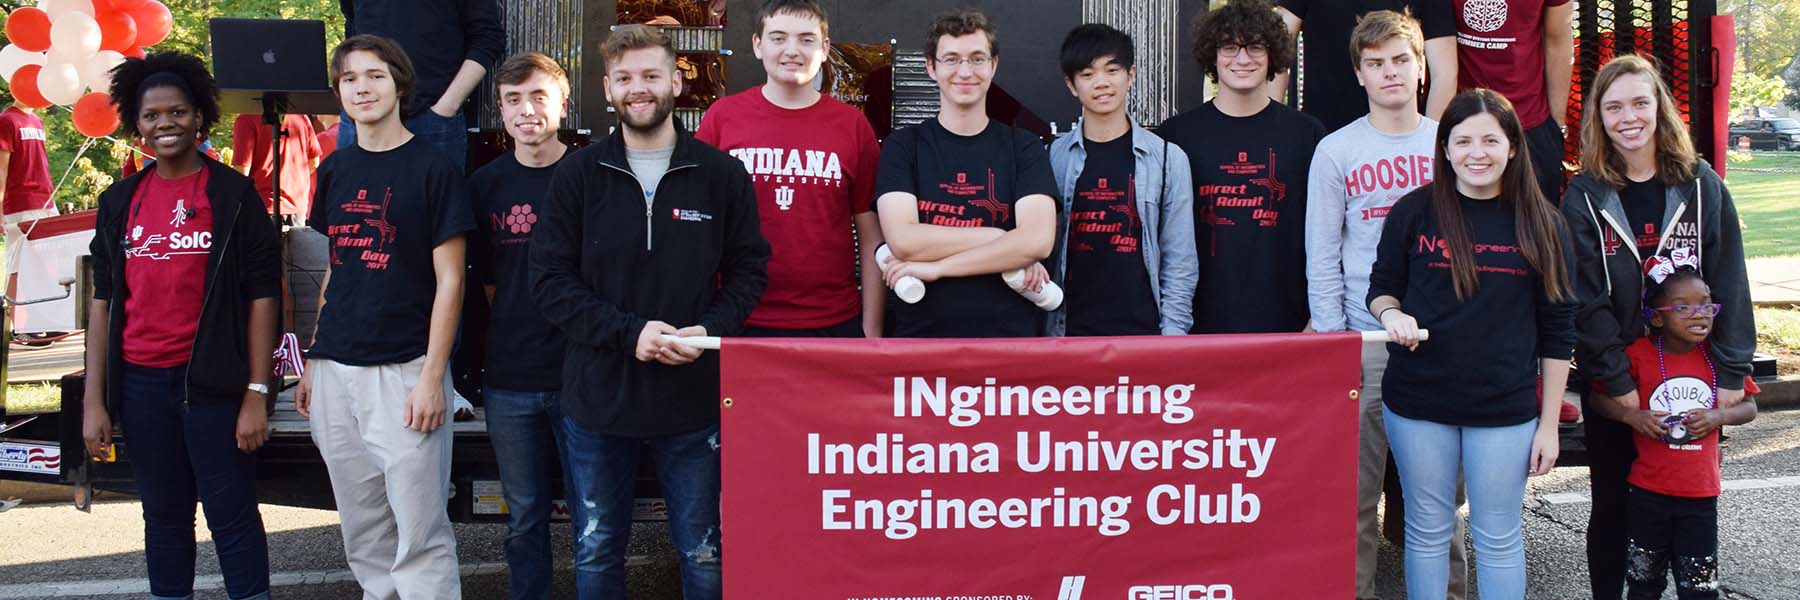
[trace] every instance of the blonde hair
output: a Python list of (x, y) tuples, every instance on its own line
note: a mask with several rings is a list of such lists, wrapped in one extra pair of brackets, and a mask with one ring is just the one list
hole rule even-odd
[(1580, 135), (1581, 149), (1580, 161), (1583, 173), (1614, 187), (1622, 187), (1627, 184), (1625, 159), (1607, 135), (1603, 120), (1599, 112), (1602, 99), (1612, 86), (1625, 76), (1642, 75), (1653, 83), (1657, 104), (1656, 130), (1653, 138), (1657, 179), (1666, 185), (1680, 185), (1694, 178), (1698, 156), (1671, 92), (1660, 74), (1660, 67), (1651, 59), (1636, 55), (1625, 55), (1614, 58), (1600, 69), (1586, 97)]
[(1370, 12), (1359, 18), (1351, 35), (1350, 46), (1353, 65), (1361, 65), (1361, 51), (1379, 46), (1394, 38), (1401, 38), (1405, 40), (1416, 58), (1424, 58), (1424, 37), (1420, 28), (1410, 15), (1410, 11), (1404, 14), (1390, 10), (1378, 10)]

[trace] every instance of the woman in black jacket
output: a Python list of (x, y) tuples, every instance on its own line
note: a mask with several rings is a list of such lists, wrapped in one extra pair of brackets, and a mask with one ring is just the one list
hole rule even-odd
[(1617, 402), (1636, 410), (1640, 394), (1631, 377), (1624, 349), (1644, 334), (1643, 262), (1651, 256), (1696, 253), (1702, 276), (1721, 310), (1715, 319), (1709, 345), (1718, 374), (1719, 405), (1728, 406), (1741, 402), (1755, 344), (1755, 331), (1738, 218), (1728, 190), (1709, 165), (1699, 159), (1673, 98), (1653, 62), (1631, 54), (1613, 59), (1599, 71), (1587, 99), (1582, 124), (1582, 172), (1572, 180), (1562, 204), (1578, 262), (1573, 277), (1578, 303), (1576, 361), (1582, 390), (1592, 493), (1587, 552), (1593, 597), (1617, 600), (1623, 593), (1626, 562), (1625, 496), (1627, 471), (1635, 455), (1630, 429), (1590, 408), (1596, 402)]
[(99, 196), (99, 213), (91, 248), (94, 296), (90, 303), (83, 428), (90, 457), (110, 453), (112, 419), (118, 417), (144, 512), (146, 560), (152, 598), (192, 598), (195, 560), (194, 504), (203, 504), (230, 599), (268, 598), (269, 586), (267, 542), (254, 491), (254, 452), (268, 437), (266, 396), (270, 390), (280, 272), (277, 234), (250, 179), (198, 152), (199, 141), (220, 116), (215, 83), (200, 59), (169, 51), (129, 60), (114, 70), (111, 91), (122, 120), (156, 155), (155, 165), (109, 187)]

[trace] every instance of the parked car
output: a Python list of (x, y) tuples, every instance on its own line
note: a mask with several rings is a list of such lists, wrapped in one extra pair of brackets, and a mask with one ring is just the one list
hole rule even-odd
[(1800, 149), (1800, 121), (1793, 118), (1772, 118), (1770, 119), (1748, 119), (1731, 125), (1729, 129), (1730, 143), (1733, 147), (1739, 146), (1745, 138), (1749, 139), (1750, 148), (1754, 150), (1789, 150)]

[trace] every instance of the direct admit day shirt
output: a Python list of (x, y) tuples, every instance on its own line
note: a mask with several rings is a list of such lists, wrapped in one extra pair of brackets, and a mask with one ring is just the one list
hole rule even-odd
[(1108, 335), (1156, 335), (1160, 333), (1160, 315), (1142, 252), (1143, 221), (1138, 208), (1134, 178), (1135, 164), (1132, 135), (1128, 133), (1108, 142), (1083, 141), (1086, 158), (1081, 174), (1077, 179), (1068, 217), (1070, 222), (1064, 283), (1068, 336)]
[(334, 153), (318, 170), (310, 225), (329, 237), (330, 276), (310, 356), (354, 366), (369, 366), (407, 362), (425, 353), (436, 280), (431, 251), (444, 241), (475, 228), (466, 183), (458, 168), (421, 137), (414, 137), (397, 147), (376, 153), (353, 144)]
[(1306, 326), (1308, 317), (1304, 245), (1307, 185), (1306, 179), (1316, 146), (1327, 133), (1317, 120), (1274, 101), (1255, 115), (1240, 118), (1224, 114), (1211, 102), (1167, 120), (1158, 133), (1182, 148), (1189, 157), (1194, 187), (1194, 212), (1199, 274), (1194, 299), (1194, 333), (1244, 333), (1299, 332)]
[[(1045, 146), (1034, 134), (993, 120), (977, 135), (963, 136), (948, 131), (935, 118), (895, 132), (883, 144), (875, 196), (898, 191), (916, 196), (919, 223), (952, 227), (994, 227), (1010, 231), (1016, 227), (1014, 208), (1019, 198), (1037, 193), (1054, 199), (1058, 195)], [(957, 278), (943, 278), (927, 284), (927, 296), (917, 304), (907, 304), (890, 295), (888, 305), (893, 311), (892, 334), (897, 337), (1026, 337), (1042, 335), (1043, 312), (1005, 284), (998, 273)]]
[(7, 164), (0, 167), (7, 169), (7, 176), (3, 211), (8, 223), (57, 215), (54, 204), (49, 202), (52, 190), (45, 144), (45, 133), (42, 121), (35, 115), (21, 110), (15, 106), (7, 106), (0, 114), (0, 150), (12, 153)]

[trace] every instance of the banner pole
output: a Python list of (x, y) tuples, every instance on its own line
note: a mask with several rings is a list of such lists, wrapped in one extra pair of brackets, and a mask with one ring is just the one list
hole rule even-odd
[[(681, 337), (665, 334), (664, 339), (687, 346), (704, 350), (716, 350), (720, 348), (721, 338), (716, 336), (695, 336)], [(1361, 333), (1363, 343), (1389, 343), (1390, 338), (1386, 331), (1366, 331)], [(1420, 340), (1429, 340), (1429, 330), (1423, 329), (1418, 331)]]

